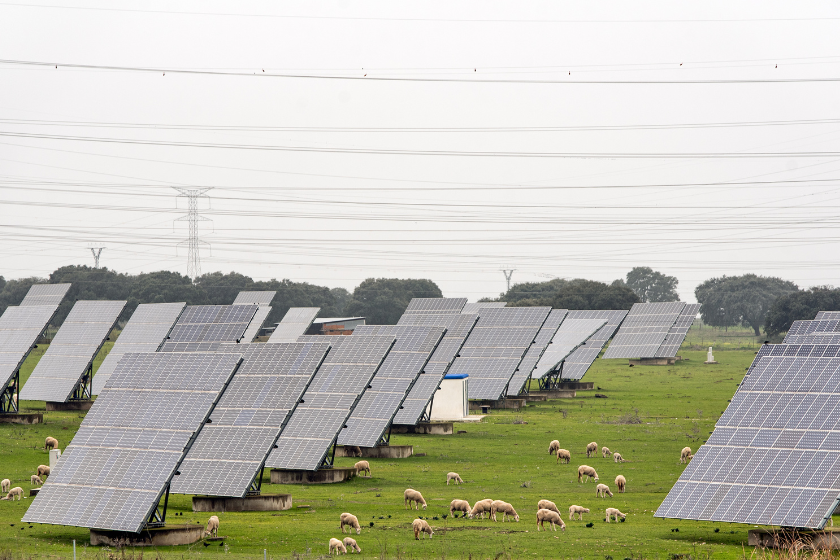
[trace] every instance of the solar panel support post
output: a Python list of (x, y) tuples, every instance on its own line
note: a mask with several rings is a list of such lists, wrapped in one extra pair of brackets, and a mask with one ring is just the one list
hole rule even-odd
[(92, 381), (93, 373), (92, 371), (93, 367), (92, 362), (86, 370), (79, 383), (74, 390), (69, 400), (90, 400), (92, 397)]
[(255, 478), (251, 483), (247, 492), (246, 496), (259, 496), (261, 493), (261, 486), (262, 480), (264, 473), (265, 464), (264, 460)]
[(832, 519), (832, 515), (836, 509), (836, 508), (840, 506), (840, 495), (834, 501), (824, 517), (818, 529), (823, 530), (826, 524)]
[(393, 424), (389, 424), (388, 430), (387, 433), (382, 436), (377, 444), (377, 448), (379, 446), (389, 446), (390, 438)]
[(146, 524), (146, 528), (159, 528), (165, 526), (166, 515), (170, 490), (170, 485), (167, 484), (163, 499), (163, 508), (161, 509), (159, 501)]
[(317, 470), (324, 469), (329, 469), (333, 468), (337, 442), (338, 436), (336, 436), (331, 445), (331, 450), (327, 454), (322, 462), (319, 466)]
[(19, 399), (20, 373), (18, 368), (7, 386), (3, 389), (3, 393), (0, 397), (0, 413), (19, 413)]
[(562, 382), (563, 365), (565, 364), (565, 359), (559, 364), (559, 368), (551, 372), (539, 379), (539, 384), (540, 390), (549, 391), (558, 390)]

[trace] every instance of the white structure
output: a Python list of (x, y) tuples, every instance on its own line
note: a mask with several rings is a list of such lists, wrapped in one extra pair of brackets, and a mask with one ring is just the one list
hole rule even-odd
[(54, 469), (61, 455), (61, 449), (51, 449), (49, 452), (50, 466), (49, 464), (51, 470)]
[(707, 354), (707, 361), (703, 363), (708, 364), (717, 364), (717, 363), (714, 358), (712, 350), (712, 347), (709, 347)]
[(434, 395), (430, 417), (431, 421), (461, 421), (469, 416), (468, 389), (468, 374), (447, 374), (442, 381), (439, 389)]

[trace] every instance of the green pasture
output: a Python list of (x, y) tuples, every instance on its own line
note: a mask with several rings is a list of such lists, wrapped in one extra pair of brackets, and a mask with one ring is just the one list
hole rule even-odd
[[(682, 348), (683, 361), (673, 366), (629, 366), (626, 360), (598, 360), (584, 379), (596, 383), (596, 391), (579, 392), (576, 398), (537, 403), (520, 412), (494, 411), (480, 422), (455, 425), (460, 434), (448, 436), (393, 436), (393, 445), (413, 444), (415, 456), (402, 460), (371, 460), (372, 479), (356, 478), (344, 484), (316, 486), (268, 484), (267, 473), (263, 493), (292, 493), (295, 507), (279, 513), (219, 513), (224, 542), (142, 551), (149, 558), (262, 558), (264, 548), (269, 558), (314, 558), (326, 555), (329, 537), (342, 537), (338, 527), (341, 512), (355, 513), (364, 527), (356, 537), (366, 558), (575, 558), (622, 560), (626, 558), (727, 558), (744, 557), (748, 525), (655, 519), (653, 514), (685, 467), (679, 464), (680, 450), (687, 445), (696, 450), (708, 436), (754, 356), (753, 349), (716, 350), (717, 365), (704, 365), (705, 353)], [(0, 558), (71, 558), (74, 538), (79, 559), (138, 557), (141, 550), (117, 551), (88, 546), (89, 532), (82, 528), (22, 524), (21, 519), (32, 498), (17, 502), (0, 501)], [(44, 425), (24, 426), (0, 424), (0, 478), (7, 477), (29, 493), (29, 477), (39, 464), (49, 462), (42, 442), (51, 434), (65, 447), (84, 417), (81, 413), (48, 413)], [(450, 500), (458, 498), (473, 502), (485, 498), (502, 499), (513, 504), (521, 517), (520, 523), (446, 517)], [(596, 498), (594, 483), (578, 484), (575, 473), (580, 464), (591, 464), (615, 493), (615, 475), (627, 477), (627, 493), (604, 499)], [(566, 532), (537, 532), (535, 522), (536, 502), (550, 498), (564, 512)], [(189, 496), (170, 496), (168, 523), (205, 523), (209, 514), (192, 513)], [(591, 441), (621, 453), (628, 462), (619, 465), (606, 458), (585, 458), (585, 445)], [(429, 508), (418, 513), (404, 509), (402, 493), (408, 487), (421, 491)], [(420, 514), (436, 529), (433, 539), (414, 541), (410, 522)], [(572, 463), (561, 466), (546, 452), (552, 438), (572, 452)], [(624, 523), (604, 523), (605, 507), (616, 507), (628, 515)], [(567, 508), (573, 503), (592, 509), (581, 521), (569, 521)], [(466, 482), (463, 486), (446, 485), (446, 472), (457, 471)], [(337, 466), (351, 466), (355, 459), (336, 459)], [(34, 354), (26, 365), (29, 371), (40, 354)], [(38, 410), (44, 403), (24, 403)]]

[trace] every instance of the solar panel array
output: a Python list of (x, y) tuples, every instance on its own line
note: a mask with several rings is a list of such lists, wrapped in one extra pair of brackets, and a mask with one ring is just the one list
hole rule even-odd
[(403, 315), (435, 315), (456, 314), (461, 312), (467, 301), (467, 298), (412, 298)]
[(56, 402), (65, 402), (71, 397), (77, 387), (113, 328), (126, 303), (125, 301), (95, 300), (97, 301), (77, 301), (53, 339), (51, 344), (34, 369), (20, 393), (20, 400), (40, 400)]
[(234, 301), (232, 305), (243, 305), (254, 304), (262, 306), (269, 306), (276, 295), (276, 291), (240, 291)]
[(403, 315), (397, 325), (438, 326), (446, 327), (446, 332), (422, 372), (418, 377), (393, 420), (393, 424), (408, 425), (416, 425), (425, 415), (436, 391), (478, 319), (478, 315), (470, 314), (461, 314), (457, 315)]
[(634, 304), (604, 355), (603, 359), (622, 358), (636, 358), (655, 357), (684, 308), (686, 304), (681, 302), (660, 302), (658, 303), (640, 303)]
[(256, 313), (258, 306), (253, 304), (187, 306), (172, 329), (169, 336), (161, 350), (165, 350), (171, 343), (186, 342), (238, 342), (243, 338), (245, 331)]
[(816, 314), (815, 320), (840, 320), (840, 311), (821, 311)]
[(181, 475), (173, 480), (171, 490), (175, 493), (238, 497), (244, 497), (257, 476), (261, 475), (261, 468), (277, 439), (330, 348), (330, 337), (320, 337), (321, 342), (264, 344), (247, 345), (242, 364), (229, 384), (211, 415), (212, 422), (204, 426), (179, 468)]
[(57, 306), (52, 305), (22, 307), (14, 306), (7, 307), (0, 319), (0, 383), (0, 391), (4, 390), (9, 384), (55, 313)]
[(365, 391), (346, 424), (348, 428), (342, 431), (338, 439), (338, 444), (373, 447), (380, 443), (412, 386), (426, 365), (446, 330), (442, 327), (414, 326), (358, 326), (352, 336), (393, 336), (396, 341), (369, 386)]
[(92, 388), (92, 395), (98, 395), (115, 369), (122, 356), (127, 353), (150, 352), (156, 352), (163, 343), (185, 306), (185, 302), (172, 303), (144, 304), (138, 305), (128, 322), (125, 326), (108, 354), (99, 367), (93, 379)]
[(660, 517), (706, 520), (821, 529), (837, 505), (840, 489), (840, 347), (775, 345), (765, 345), (724, 413), (706, 443), (701, 447), (656, 513)]
[(295, 410), (276, 443), (277, 448), (273, 450), (266, 462), (266, 466), (283, 469), (298, 469), (312, 471), (321, 467), (329, 451), (356, 405), (361, 395), (382, 363), (395, 341), (394, 336), (342, 336), (338, 347), (330, 351), (304, 394), (302, 401)]
[(252, 342), (259, 332), (272, 310), (272, 306), (259, 306), (254, 316), (245, 331), (242, 338), (242, 342), (248, 343)]
[(562, 309), (553, 309), (549, 314), (531, 346), (526, 353), (516, 372), (512, 377), (508, 387), (507, 396), (514, 396), (518, 395), (525, 389), (526, 385), (530, 380), (533, 371), (557, 330), (567, 315), (568, 310)]
[(543, 354), (533, 373), (534, 378), (543, 378), (558, 367), (565, 359), (603, 327), (606, 323), (606, 319), (566, 319), (555, 334), (550, 344)]
[(784, 344), (836, 344), (840, 343), (840, 319), (816, 319), (812, 321), (794, 321), (791, 327), (788, 331), (784, 339)]
[(279, 342), (292, 342), (296, 341), (298, 337), (304, 335), (309, 328), (321, 309), (317, 307), (301, 308), (293, 308), (289, 309), (270, 337), (268, 342), (272, 343)]
[(469, 335), (448, 372), (456, 374), (468, 374), (470, 378), (468, 389), (470, 399), (481, 399), (496, 400), (504, 396), (509, 382), (516, 371), (525, 353), (534, 341), (550, 311), (551, 307), (513, 307), (509, 308), (485, 308), (480, 310), (478, 322)]
[(143, 529), (174, 475), (186, 451), (242, 359), (238, 354), (172, 354), (146, 353), (125, 355), (85, 418), (73, 439), (64, 451), (51, 475), (36, 497), (23, 518), (25, 522), (63, 525), (135, 532)]
[(569, 312), (567, 319), (604, 319), (608, 322), (596, 333), (586, 341), (585, 345), (581, 346), (565, 359), (561, 378), (565, 380), (576, 381), (582, 379), (603, 348), (619, 327), (628, 313), (626, 310), (575, 310)]
[(700, 308), (700, 304), (686, 304), (663, 342), (657, 351), (654, 357), (675, 357), (698, 313)]
[(58, 307), (72, 285), (69, 282), (62, 284), (36, 284), (31, 286), (26, 295), (19, 306), (34, 306), (49, 305)]
[(508, 304), (505, 302), (477, 302), (473, 303), (467, 303), (462, 310), (461, 313), (466, 314), (477, 314), (481, 309), (488, 308), (501, 308), (506, 306)]

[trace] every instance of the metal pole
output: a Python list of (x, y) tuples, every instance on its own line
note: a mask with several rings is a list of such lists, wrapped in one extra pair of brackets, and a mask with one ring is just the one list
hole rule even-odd
[(264, 560), (267, 560), (267, 549), (264, 549)]
[(76, 541), (74, 538), (73, 543), (73, 556), (74, 560), (76, 560)]

